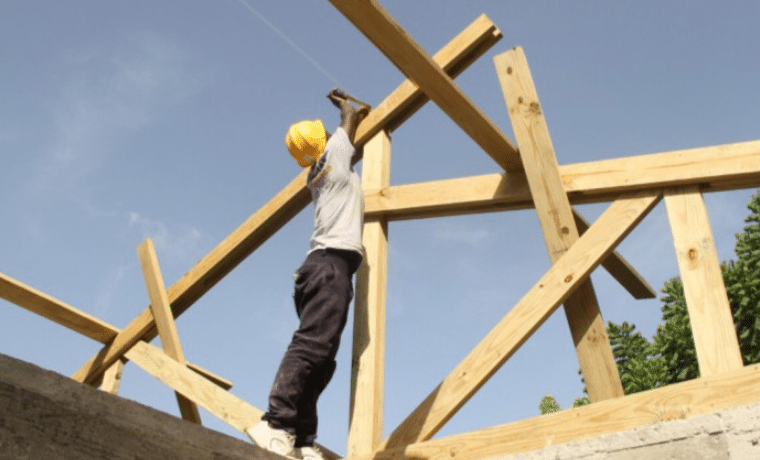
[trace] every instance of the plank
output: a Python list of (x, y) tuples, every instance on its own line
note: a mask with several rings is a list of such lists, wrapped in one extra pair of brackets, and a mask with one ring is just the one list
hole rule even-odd
[(123, 373), (124, 364), (123, 360), (118, 360), (109, 367), (103, 375), (103, 379), (100, 385), (99, 389), (111, 394), (117, 394), (119, 389)]
[[(700, 184), (703, 192), (708, 192), (760, 187), (760, 141), (745, 142), (666, 152), (565, 165), (559, 167), (563, 183), (572, 204), (586, 204), (612, 201), (622, 193), (644, 190), (657, 190), (675, 185)], [(490, 174), (401, 185), (366, 191), (365, 196), (365, 216), (372, 218), (381, 215), (392, 221), (533, 208), (533, 204), (527, 179), (522, 172)]]
[(187, 367), (208, 380), (222, 388), (229, 391), (233, 386), (233, 382), (232, 382), (197, 365), (189, 362), (186, 362)]
[[(363, 232), (364, 259), (357, 273), (353, 334), (352, 369), (348, 446), (347, 455), (352, 456), (374, 452), (382, 441), (383, 429), (386, 304), (387, 272), (388, 268), (388, 221), (381, 219), (365, 220)], [(365, 145), (364, 160), (362, 168), (362, 188), (387, 186), (390, 182), (391, 141), (387, 132), (381, 132)]]
[[(570, 204), (562, 182), (558, 164), (543, 112), (524, 52), (521, 47), (517, 47), (494, 58), (496, 70), (523, 161), (524, 168), (551, 262), (555, 263), (580, 237)], [(593, 287), (589, 278), (563, 304), (591, 402), (623, 396), (624, 392), (615, 360)]]
[[(170, 357), (182, 365), (186, 364), (178, 333), (166, 291), (152, 240), (148, 238), (139, 245), (137, 251), (150, 301), (150, 308), (153, 315), (164, 352)], [(197, 406), (178, 391), (176, 395), (182, 418), (197, 424), (201, 424), (201, 417)]]
[(8, 301), (101, 343), (108, 343), (116, 337), (119, 331), (117, 328), (59, 300), (4, 274), (0, 273), (0, 297)]
[[(243, 433), (246, 429), (259, 422), (264, 412), (242, 399), (228, 392), (169, 357), (161, 350), (156, 347), (145, 342), (139, 341), (124, 356), (146, 372), (176, 391), (181, 393), (198, 405), (233, 428)], [(337, 454), (324, 446), (320, 446), (327, 460), (335, 460), (340, 458)]]
[(684, 382), (572, 409), (461, 434), (450, 436), (379, 452), (371, 456), (352, 457), (351, 460), (484, 460), (509, 456), (646, 426), (655, 423), (683, 419), (757, 402), (760, 391), (760, 363), (717, 375)]
[(487, 153), (505, 170), (512, 171), (521, 169), (521, 162), (516, 148), (495, 125), (467, 96), (435, 61), (414, 40), (379, 3), (373, 0), (329, 0), (334, 6), (412, 81)]
[(665, 201), (672, 232), (696, 349), (701, 376), (713, 376), (729, 371), (742, 368), (743, 362), (730, 306), (704, 200), (697, 186), (690, 186), (665, 190)]
[(443, 424), (501, 367), (556, 309), (586, 278), (590, 273), (659, 201), (659, 194), (642, 194), (633, 197), (623, 198), (613, 203), (581, 237), (518, 302), (509, 312), (464, 359), (393, 432), (383, 445), (385, 449), (406, 445), (432, 437)]
[[(237, 228), (168, 289), (168, 294), (174, 317), (179, 317), (197, 300), (309, 204), (311, 197), (305, 185), (308, 171), (304, 170), (262, 207)], [(104, 370), (140, 339), (152, 340), (157, 333), (151, 312), (148, 307), (134, 319), (115, 337), (111, 343), (102, 349), (75, 372), (72, 378), (78, 381), (90, 383), (97, 380)], [(418, 110), (422, 92), (412, 85), (403, 84), (372, 111), (358, 126), (355, 142), (359, 148), (388, 124), (392, 124), (408, 110)], [(488, 20), (481, 17), (461, 34), (454, 38), (439, 54), (443, 60), (438, 65), (450, 68), (452, 72), (461, 72), (465, 62), (472, 62), (473, 42), (477, 40), (480, 54), (487, 47), (495, 43), (494, 26), (488, 26)]]

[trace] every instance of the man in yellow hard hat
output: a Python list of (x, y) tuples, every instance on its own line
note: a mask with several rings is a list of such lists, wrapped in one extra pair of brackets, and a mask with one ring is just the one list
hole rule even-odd
[(367, 113), (367, 109), (357, 109), (340, 90), (332, 90), (327, 97), (340, 111), (340, 124), (332, 135), (325, 131), (321, 120), (302, 121), (291, 126), (285, 139), (288, 150), (300, 166), (310, 168), (307, 181), (315, 207), (315, 223), (306, 260), (294, 274), (295, 281), (294, 300), (300, 324), (295, 332), (278, 369), (269, 397), (268, 408), (261, 421), (245, 431), (255, 444), (282, 455), (307, 460), (323, 460), (322, 454), (314, 447), (317, 430), (317, 400), (331, 379), (336, 367), (335, 359), (353, 295), (352, 277), (363, 257), (362, 234), (364, 205), (360, 177), (352, 168), (352, 158), (355, 152), (353, 141), (357, 125)]

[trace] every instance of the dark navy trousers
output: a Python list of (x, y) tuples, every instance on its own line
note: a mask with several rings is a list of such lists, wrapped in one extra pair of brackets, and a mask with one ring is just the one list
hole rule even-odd
[(263, 417), (272, 427), (290, 429), (296, 432), (296, 446), (312, 445), (316, 437), (318, 420), (317, 413), (317, 404), (319, 397), (333, 376), (336, 366), (335, 358), (338, 350), (342, 333), (347, 321), (349, 306), (354, 294), (352, 282), (352, 277), (361, 261), (361, 256), (358, 252), (330, 249), (311, 251), (295, 275), (294, 304), (300, 323), (292, 338), (279, 367), (269, 396), (268, 408)]

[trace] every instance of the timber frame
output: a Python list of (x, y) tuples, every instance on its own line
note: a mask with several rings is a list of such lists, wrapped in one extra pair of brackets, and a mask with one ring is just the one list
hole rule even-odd
[[(523, 49), (516, 47), (494, 57), (494, 64), (518, 145), (514, 145), (452, 80), (502, 38), (499, 29), (483, 14), (431, 58), (375, 0), (329, 0), (408, 77), (358, 125), (355, 143), (364, 156), (363, 177), (366, 207), (364, 237), (366, 256), (357, 274), (348, 458), (451, 459), (481, 460), (629, 429), (655, 422), (701, 414), (760, 400), (760, 365), (743, 365), (702, 193), (760, 186), (760, 141), (755, 141), (559, 166)], [(384, 341), (389, 221), (536, 208), (552, 266), (390, 436), (383, 440)], [(304, 170), (169, 288), (165, 287), (150, 239), (137, 248), (151, 304), (122, 330), (0, 273), (0, 296), (105, 345), (74, 374), (72, 379), (116, 393), (123, 361), (130, 360), (175, 390), (182, 417), (200, 424), (199, 406), (242, 432), (261, 418), (262, 412), (228, 391), (233, 384), (184, 360), (174, 320), (310, 203)], [(697, 350), (701, 378), (625, 397), (589, 275), (601, 264), (636, 298), (655, 297), (653, 289), (614, 249), (663, 197), (666, 205)], [(434, 440), (436, 433), (562, 304), (564, 308), (592, 405)], [(391, 133), (429, 100), (433, 101), (495, 161), (500, 170), (494, 174), (396, 186), (390, 185)], [(571, 206), (591, 202), (611, 202), (606, 212), (590, 224)], [(160, 335), (163, 350), (148, 343)]]

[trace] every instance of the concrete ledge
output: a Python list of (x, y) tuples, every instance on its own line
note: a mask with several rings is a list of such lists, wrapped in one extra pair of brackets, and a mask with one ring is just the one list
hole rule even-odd
[(543, 450), (503, 457), (499, 460), (648, 460), (657, 459), (682, 460), (760, 460), (760, 403), (757, 403), (681, 420), (657, 423), (649, 426), (554, 447), (549, 447)]
[(84, 386), (64, 376), (0, 354), (0, 460), (175, 460), (283, 460), (278, 456), (259, 449), (254, 445), (182, 420), (151, 408)]

